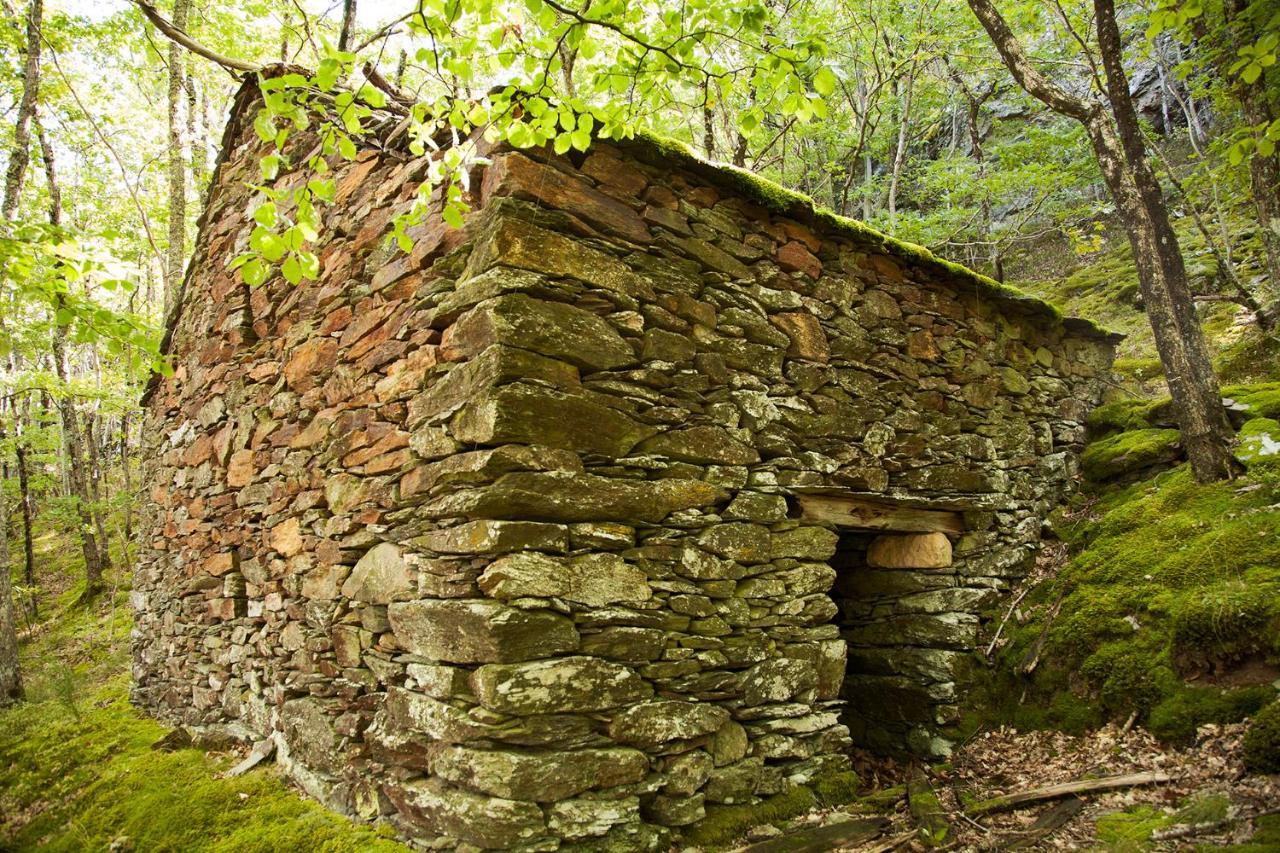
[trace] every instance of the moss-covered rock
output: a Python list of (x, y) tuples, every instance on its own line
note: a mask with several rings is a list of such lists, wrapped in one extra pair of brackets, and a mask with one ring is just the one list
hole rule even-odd
[[(1051, 727), (1077, 732), (1135, 713), (1155, 735), (1169, 741), (1188, 741), (1204, 723), (1238, 721), (1254, 713), (1275, 695), (1265, 664), (1280, 662), (1280, 482), (1262, 467), (1233, 482), (1197, 484), (1185, 465), (1129, 485), (1096, 484), (1054, 523), (1054, 532), (1071, 546), (1071, 558), (1055, 577), (1030, 592), (1022, 605), (1030, 619), (1005, 630), (1008, 638), (973, 721), (986, 714), (1024, 728)], [(1120, 445), (1142, 427), (1098, 442)], [(1127, 405), (1128, 415), (1107, 416), (1120, 424), (1141, 408)], [(1008, 700), (1026, 692), (1023, 703)], [(1219, 677), (1231, 687), (1214, 686)]]
[(1244, 761), (1247, 769), (1256, 773), (1280, 773), (1280, 702), (1274, 702), (1259, 712), (1252, 721), (1243, 741)]
[(1270, 463), (1280, 463), (1280, 422), (1272, 418), (1254, 418), (1245, 423), (1239, 432), (1239, 442), (1235, 455), (1246, 466)]
[(1150, 428), (1126, 431), (1094, 443), (1088, 447), (1082, 457), (1082, 469), (1089, 480), (1098, 483), (1121, 480), (1143, 475), (1173, 463), (1181, 457), (1182, 450), (1179, 430)]

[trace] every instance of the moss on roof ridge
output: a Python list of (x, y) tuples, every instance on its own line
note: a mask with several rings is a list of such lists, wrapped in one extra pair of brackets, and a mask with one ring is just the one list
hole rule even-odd
[(737, 166), (707, 160), (682, 141), (645, 130), (638, 130), (632, 138), (612, 141), (623, 145), (646, 149), (664, 159), (675, 158), (701, 175), (748, 198), (775, 213), (780, 213), (802, 221), (807, 220), (823, 230), (850, 238), (863, 245), (904, 259), (919, 266), (936, 270), (979, 294), (1024, 312), (1062, 323), (1068, 331), (1118, 342), (1125, 335), (1107, 329), (1086, 318), (1066, 316), (1058, 306), (1015, 287), (1002, 283), (962, 265), (937, 256), (926, 247), (890, 236), (858, 220), (838, 214), (817, 204), (811, 197)]

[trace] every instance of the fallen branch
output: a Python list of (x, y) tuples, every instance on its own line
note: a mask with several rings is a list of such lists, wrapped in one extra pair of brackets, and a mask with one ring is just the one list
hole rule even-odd
[(185, 32), (160, 15), (152, 4), (146, 0), (132, 0), (146, 18), (166, 37), (192, 52), (228, 69), (251, 73), (262, 70), (263, 65), (237, 59), (220, 54), (201, 44), (192, 38)]
[(994, 797), (967, 808), (966, 812), (971, 815), (990, 814), (1018, 809), (1031, 804), (1068, 796), (1168, 782), (1173, 778), (1164, 772), (1150, 771), (1102, 778), (1081, 780)]
[(1151, 840), (1158, 841), (1189, 837), (1212, 833), (1222, 829), (1234, 823), (1234, 819), (1229, 818), (1201, 823), (1175, 825), (1166, 829), (1152, 831)]

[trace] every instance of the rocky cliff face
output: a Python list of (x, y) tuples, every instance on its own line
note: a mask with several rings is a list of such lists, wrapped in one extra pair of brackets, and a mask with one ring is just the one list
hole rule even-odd
[(225, 266), (245, 241), (258, 147), (252, 132), (232, 133), (171, 341), (179, 370), (149, 397), (145, 551), (136, 574), (135, 700), (163, 716), (196, 724), (235, 721), (279, 743), (282, 759), (310, 792), (350, 814), (394, 819), (406, 834), (497, 848), (654, 848), (719, 804), (743, 803), (842, 769), (849, 742), (940, 755), (962, 699), (964, 659), (976, 640), (979, 610), (1025, 570), (1045, 512), (1072, 478), (1084, 418), (1110, 365), (1110, 339), (936, 262), (753, 191), (749, 182), (648, 144), (598, 145), (578, 161), (539, 152), (494, 151), (463, 231), (428, 222), (409, 255), (384, 246), (389, 219), (409, 206), (426, 162), (370, 151), (338, 168), (319, 280), (294, 287), (277, 278), (250, 293)]

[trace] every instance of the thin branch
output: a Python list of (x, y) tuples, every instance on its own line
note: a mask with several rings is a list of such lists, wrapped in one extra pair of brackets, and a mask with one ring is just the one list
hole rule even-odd
[(201, 44), (160, 15), (148, 0), (132, 0), (148, 20), (167, 37), (190, 51), (207, 59), (229, 70), (253, 73), (261, 70), (263, 65), (233, 58), (220, 54)]

